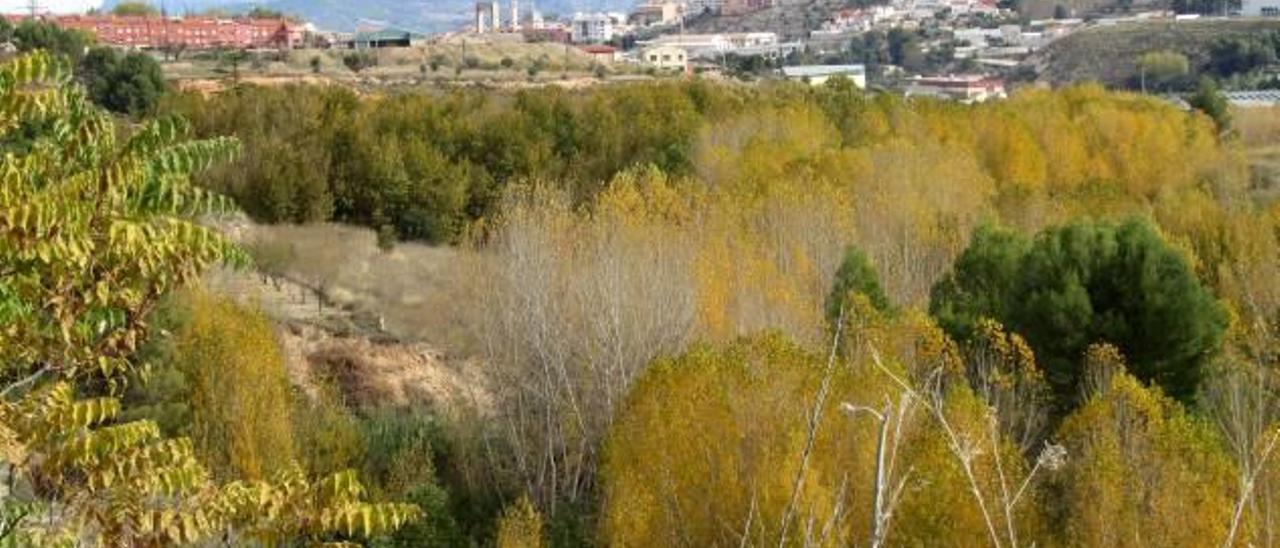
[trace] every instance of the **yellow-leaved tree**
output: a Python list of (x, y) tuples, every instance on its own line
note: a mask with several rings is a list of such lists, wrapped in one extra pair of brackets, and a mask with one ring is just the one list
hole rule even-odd
[[(0, 455), (5, 486), (0, 540), (18, 545), (91, 543), (108, 546), (156, 546), (192, 543), (213, 538), (274, 543), (293, 539), (316, 542), (349, 539), (393, 530), (420, 513), (414, 505), (362, 503), (363, 489), (350, 472), (311, 482), (292, 466), (269, 481), (213, 482), (188, 439), (164, 439), (154, 421), (121, 421), (119, 400), (112, 397), (133, 367), (130, 359), (146, 336), (148, 312), (168, 293), (195, 280), (205, 268), (216, 263), (243, 264), (245, 254), (196, 218), (229, 209), (227, 202), (191, 184), (190, 175), (235, 154), (238, 144), (228, 139), (190, 141), (181, 119), (157, 119), (120, 131), (113, 119), (87, 101), (62, 59), (38, 51), (0, 63), (0, 292)], [(80, 399), (78, 386), (96, 386), (106, 397)]]

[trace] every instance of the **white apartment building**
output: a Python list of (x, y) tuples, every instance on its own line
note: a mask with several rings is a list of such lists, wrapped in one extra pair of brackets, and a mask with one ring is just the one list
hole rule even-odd
[(614, 37), (614, 18), (605, 13), (578, 13), (573, 16), (571, 23), (571, 40), (576, 43), (597, 43), (609, 41)]

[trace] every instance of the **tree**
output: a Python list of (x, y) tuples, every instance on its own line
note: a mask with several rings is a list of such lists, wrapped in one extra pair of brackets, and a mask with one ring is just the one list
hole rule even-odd
[(1089, 346), (1096, 343), (1115, 344), (1129, 361), (1131, 374), (1143, 381), (1155, 383), (1177, 398), (1188, 401), (1197, 390), (1205, 363), (1218, 350), (1226, 327), (1226, 312), (1199, 280), (1182, 254), (1164, 242), (1148, 222), (1136, 218), (1118, 225), (1106, 222), (1077, 222), (1043, 232), (1031, 243), (1008, 231), (988, 228), (979, 230), (950, 273), (933, 288), (929, 310), (949, 333), (963, 340), (969, 337), (980, 318), (992, 318), (1027, 338), (1063, 403), (1071, 401), (1082, 378), (1081, 359)]
[[(1067, 545), (1108, 546), (1145, 545), (1180, 546), (1233, 545), (1227, 539), (1233, 506), (1234, 468), (1208, 423), (1189, 414), (1181, 405), (1123, 372), (1123, 364), (1119, 364), (1120, 370), (1098, 386), (1081, 408), (1066, 418), (1056, 436), (1064, 445), (1069, 456), (1066, 469), (1055, 486), (1062, 497), (1062, 542)], [(1090, 353), (1115, 353), (1105, 348), (1093, 348)]]
[(841, 315), (848, 307), (848, 297), (851, 293), (865, 296), (878, 311), (885, 312), (890, 309), (891, 305), (880, 284), (878, 275), (874, 266), (862, 251), (850, 245), (846, 250), (825, 305), (826, 316), (829, 324), (835, 325)]
[(1159, 51), (1155, 52), (1149, 52), (1140, 56), (1137, 63), (1140, 73), (1141, 85), (1144, 91), (1150, 86), (1157, 89), (1166, 88), (1177, 80), (1186, 76), (1190, 71), (1188, 59), (1185, 55), (1170, 51)]
[[(313, 482), (295, 470), (283, 472), (277, 482), (235, 481), (220, 485), (211, 481), (188, 439), (164, 439), (153, 421), (120, 422), (121, 403), (112, 394), (135, 368), (132, 356), (148, 334), (149, 313), (167, 293), (197, 279), (205, 268), (217, 263), (246, 264), (244, 253), (195, 218), (231, 209), (226, 201), (191, 184), (191, 174), (232, 156), (238, 148), (232, 140), (187, 141), (187, 124), (173, 117), (148, 121), (119, 137), (111, 118), (87, 101), (82, 90), (71, 83), (68, 63), (45, 53), (29, 53), (0, 65), (0, 115), (14, 122), (0, 131), (0, 143), (13, 141), (15, 127), (45, 127), (25, 150), (6, 154), (0, 182), (0, 325), (0, 453), (6, 461), (10, 489), (3, 502), (7, 521), (5, 534), (22, 546), (37, 540), (75, 542), (89, 537), (104, 545), (165, 545), (198, 543), (215, 535), (268, 541), (282, 537), (315, 540), (331, 534), (354, 536), (392, 531), (420, 513), (413, 505), (361, 503), (362, 486), (347, 472)], [(77, 386), (102, 396), (80, 400)]]
[(143, 1), (125, 1), (118, 4), (112, 9), (111, 14), (118, 16), (151, 17), (160, 15), (159, 10), (149, 2)]
[(190, 407), (192, 422), (190, 434), (203, 461), (220, 478), (267, 479), (287, 469), (295, 459), (291, 431), (289, 386), (284, 367), (284, 360), (272, 327), (262, 314), (200, 292), (194, 292), (184, 299), (188, 321), (176, 333), (172, 360), (186, 374), (189, 393), (181, 395)]
[(1269, 35), (1255, 36), (1244, 36), (1219, 39), (1210, 45), (1208, 70), (1213, 74), (1223, 79), (1237, 74), (1246, 73), (1265, 67), (1276, 62), (1276, 48)]
[(505, 510), (498, 524), (496, 543), (497, 548), (542, 548), (545, 544), (543, 537), (543, 526), (541, 517), (527, 496), (523, 496)]
[(114, 112), (137, 116), (151, 112), (159, 100), (166, 92), (167, 86), (161, 67), (149, 54), (138, 52), (123, 54), (112, 48), (98, 47), (92, 49), (79, 64), (77, 72), (78, 78), (88, 91), (91, 99), (96, 103)]
[(1214, 121), (1215, 125), (1220, 133), (1228, 131), (1231, 124), (1231, 118), (1230, 105), (1215, 81), (1205, 75), (1199, 81), (1196, 91), (1188, 100), (1190, 106), (1202, 112)]
[(252, 19), (285, 19), (286, 15), (281, 10), (275, 10), (259, 6), (255, 6), (246, 13), (246, 16)]
[(93, 36), (82, 31), (74, 29), (64, 29), (55, 23), (41, 20), (25, 19), (13, 31), (13, 41), (20, 52), (46, 51), (66, 57), (75, 62), (79, 61), (86, 53), (88, 49), (95, 41)]

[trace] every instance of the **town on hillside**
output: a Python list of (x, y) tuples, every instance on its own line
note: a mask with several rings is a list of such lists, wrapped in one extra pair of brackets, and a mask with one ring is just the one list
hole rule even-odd
[[(841, 77), (856, 86), (971, 103), (1006, 97), (1013, 86), (1064, 83), (1056, 71), (1078, 46), (1054, 46), (1083, 31), (1091, 38), (1124, 32), (1214, 34), (1213, 25), (1280, 22), (1280, 0), (1244, 0), (1238, 5), (1177, 0), (1173, 4), (1126, 0), (1116, 5), (1023, 0), (643, 0), (629, 11), (585, 11), (563, 14), (543, 13), (533, 0), (477, 0), (464, 28), (432, 34), (377, 21), (366, 21), (350, 32), (326, 30), (293, 15), (261, 9), (239, 14), (216, 11), (176, 15), (158, 9), (60, 14), (31, 11), (6, 15), (12, 25), (33, 19), (93, 35), (98, 43), (122, 49), (148, 52), (166, 62), (166, 75), (188, 86), (217, 76), (275, 77), (358, 77), (365, 82), (400, 83), (505, 82), (514, 86), (693, 76), (754, 81), (784, 79), (816, 85)], [(1205, 59), (1170, 59), (1164, 50), (1091, 60), (1096, 64), (1123, 65), (1123, 78), (1114, 67), (1070, 76), (1071, 81), (1088, 80), (1175, 96), (1195, 87), (1189, 64), (1205, 64)], [(1255, 82), (1227, 95), (1234, 103), (1269, 103), (1268, 84)]]

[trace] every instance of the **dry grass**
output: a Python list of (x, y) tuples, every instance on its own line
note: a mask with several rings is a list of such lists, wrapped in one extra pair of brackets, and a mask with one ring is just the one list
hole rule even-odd
[[(377, 248), (375, 233), (366, 229), (332, 224), (263, 226), (245, 223), (234, 228), (237, 238), (258, 254), (263, 268), (322, 291), (332, 308), (374, 324), (381, 324), (381, 330), (401, 340), (426, 342), (440, 348), (454, 348), (456, 327), (454, 307), (461, 305), (453, 298), (459, 274), (460, 250), (409, 243), (398, 244), (391, 252)], [(324, 317), (294, 317), (321, 308), (303, 307), (292, 310), (287, 316), (296, 320), (324, 320)]]
[(1272, 147), (1280, 145), (1280, 107), (1258, 107), (1254, 108), (1239, 108), (1234, 110), (1232, 117), (1233, 126), (1239, 135), (1242, 145), (1249, 149), (1261, 147)]

